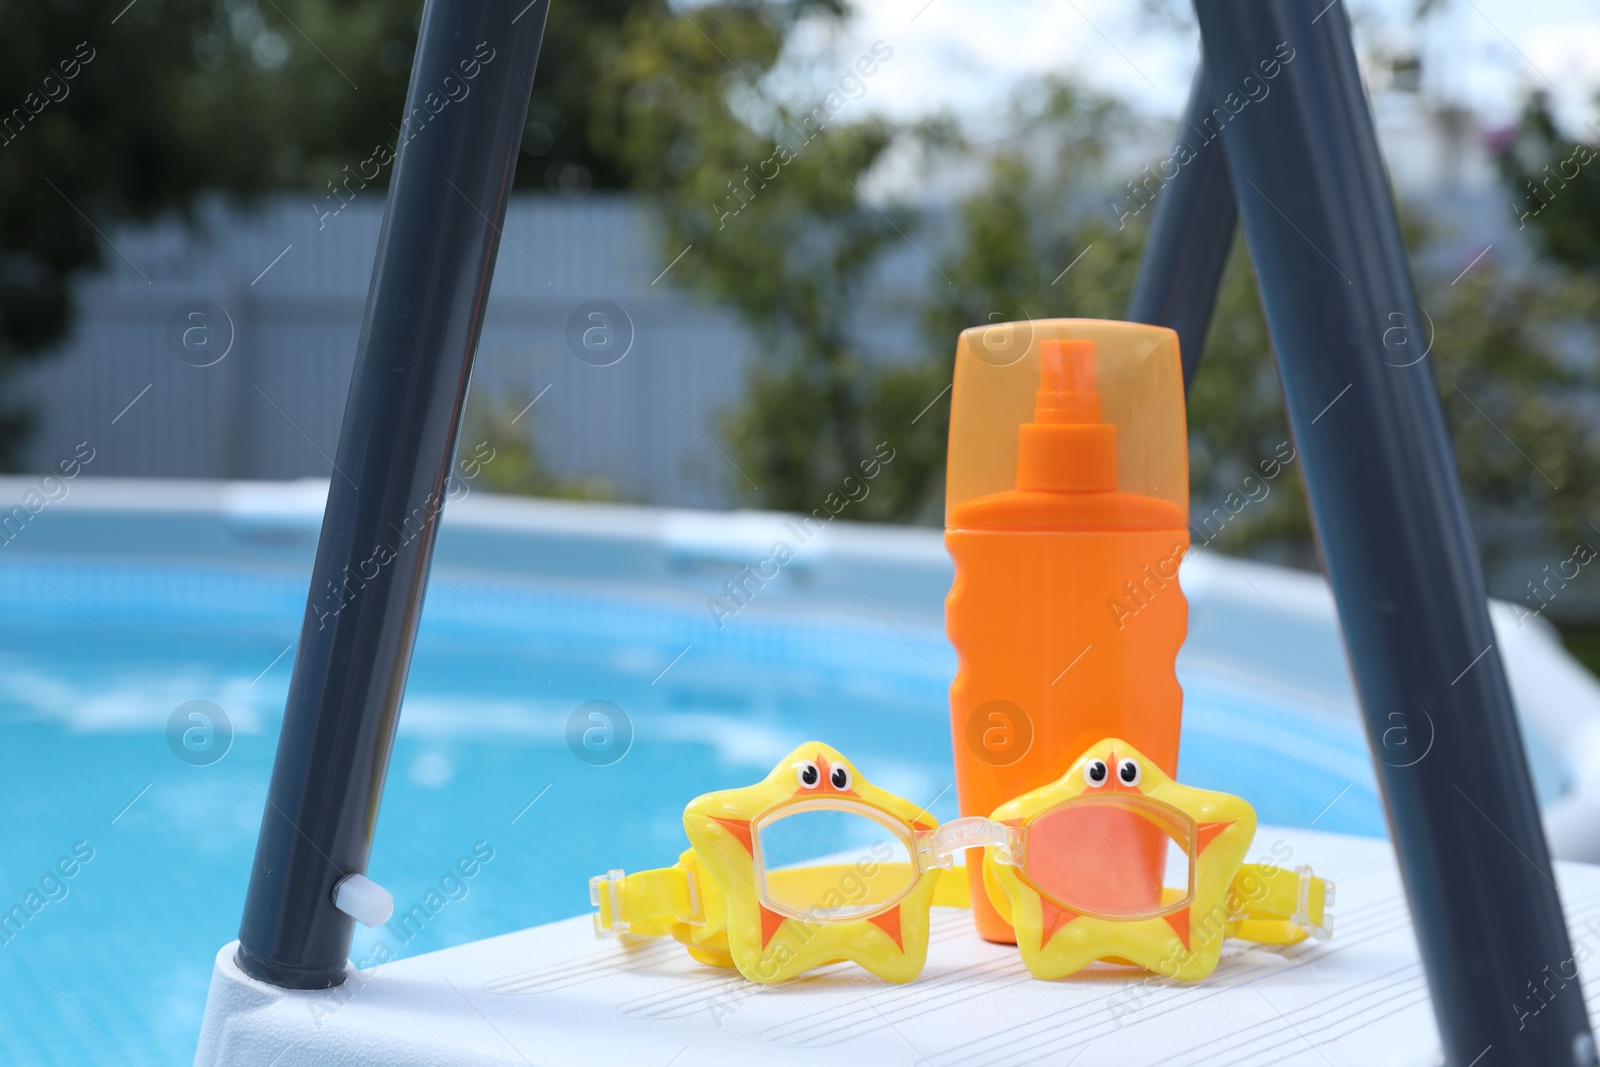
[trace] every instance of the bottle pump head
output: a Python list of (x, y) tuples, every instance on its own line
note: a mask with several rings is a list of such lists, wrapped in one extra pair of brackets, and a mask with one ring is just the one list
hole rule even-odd
[(1016, 488), (1023, 490), (1067, 492), (1112, 492), (1118, 488), (1116, 426), (1102, 421), (1100, 395), (1096, 387), (1096, 343), (1090, 339), (1046, 339), (1039, 341), (1040, 369), (1033, 421), (1022, 425), (1019, 432)]

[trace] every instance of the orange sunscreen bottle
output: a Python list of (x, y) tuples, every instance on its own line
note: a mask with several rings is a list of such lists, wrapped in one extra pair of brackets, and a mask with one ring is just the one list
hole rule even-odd
[[(946, 604), (947, 631), (959, 658), (950, 698), (959, 813), (987, 816), (1003, 803), (1058, 780), (1086, 748), (1105, 736), (1122, 738), (1175, 777), (1182, 703), (1174, 661), (1187, 629), (1187, 603), (1176, 579), (1188, 545), (1188, 467), (1184, 395), (1176, 334), (1165, 328), (1100, 320), (1042, 320), (972, 328), (961, 333), (955, 366), (947, 474), (946, 541), (956, 573)], [(1014, 942), (1013, 930), (995, 911), (969, 852), (973, 911), (981, 935), (990, 941)], [(1153, 886), (1162, 886), (1168, 844), (1158, 831), (1132, 835), (1118, 827)]]

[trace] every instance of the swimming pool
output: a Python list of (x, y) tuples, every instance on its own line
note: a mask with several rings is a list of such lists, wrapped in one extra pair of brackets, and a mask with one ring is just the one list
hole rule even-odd
[[(814, 736), (843, 749), (882, 786), (954, 817), (945, 688), (956, 667), (936, 609), (949, 577), (934, 533), (834, 531), (721, 628), (705, 603), (752, 545), (770, 545), (773, 516), (719, 517), (471, 499), (449, 513), (426, 603), (369, 874), (394, 894), (397, 919), (379, 930), (358, 929), (352, 958), (415, 954), (587, 911), (590, 874), (659, 865), (684, 847), (678, 808), (698, 792), (746, 783), (794, 745)], [(236, 936), (299, 627), (320, 507), (319, 487), (160, 487), (87, 483), (0, 549), (0, 713), (6, 722), (4, 820), (10, 840), (0, 859), (0, 906), (23, 908), (0, 933), (0, 1061), (13, 1064), (180, 1063), (192, 1057), (216, 948)], [(1186, 782), (1245, 794), (1265, 822), (1381, 836), (1382, 814), (1360, 724), (1338, 705), (1340, 651), (1308, 634), (1303, 664), (1275, 662), (1291, 676), (1330, 672), (1326, 707), (1279, 693), (1197, 639), (1179, 661), (1186, 697), (1182, 768)], [(183, 747), (183, 732), (200, 722), (174, 712), (195, 699), (216, 704), (232, 724), (199, 750)], [(584, 748), (584, 731), (610, 728), (610, 747)], [(1208, 601), (1195, 594), (1195, 626), (1203, 625)]]

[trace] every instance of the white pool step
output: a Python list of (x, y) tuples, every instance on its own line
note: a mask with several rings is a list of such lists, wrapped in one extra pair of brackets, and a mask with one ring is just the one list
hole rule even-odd
[[(834, 965), (782, 986), (757, 986), (728, 971), (697, 965), (672, 941), (596, 942), (587, 915), (390, 963), (326, 992), (290, 992), (257, 982), (239, 972), (230, 943), (217, 956), (196, 1063), (198, 1067), (527, 1067), (718, 1064), (991, 1067), (1049, 1062), (1087, 1067), (1194, 1067), (1201, 1064), (1426, 1067), (1437, 1061), (1437, 1035), (1391, 847), (1386, 841), (1262, 826), (1249, 856), (1286, 865), (1308, 864), (1338, 884), (1334, 938), (1273, 950), (1231, 941), (1214, 976), (1194, 985), (1169, 984), (1111, 967), (1057, 983), (1031, 979), (1013, 948), (982, 942), (964, 911), (937, 909), (927, 967), (920, 979), (903, 987), (884, 984), (852, 965)], [(1559, 862), (1556, 869), (1578, 960), (1600, 952), (1600, 867)], [(1552, 965), (1547, 997), (1585, 995), (1576, 982), (1561, 984)], [(1504, 849), (1506, 863), (1526, 862), (1486, 825), (1483, 847)], [(1542, 1003), (1531, 995), (1522, 1010), (1536, 1012)]]

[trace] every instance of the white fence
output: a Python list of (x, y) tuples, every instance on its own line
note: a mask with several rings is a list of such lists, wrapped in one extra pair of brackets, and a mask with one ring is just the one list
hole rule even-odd
[[(77, 327), (61, 352), (18, 377), (21, 396), (39, 418), (27, 455), (29, 470), (51, 470), (85, 440), (95, 452), (86, 472), (96, 475), (276, 479), (330, 475), (383, 211), (379, 194), (364, 193), (337, 214), (319, 219), (309, 197), (278, 197), (253, 213), (210, 206), (198, 231), (175, 225), (111, 233), (106, 272), (80, 285)], [(706, 438), (717, 438), (717, 416), (741, 391), (749, 338), (729, 316), (672, 289), (668, 264), (638, 206), (620, 197), (593, 196), (580, 200), (516, 198), (506, 220), (474, 386), (539, 401), (518, 424), (532, 426), (541, 459), (559, 476), (604, 476), (627, 500), (716, 507), (731, 502), (737, 476)], [(582, 304), (606, 300), (625, 311), (614, 345), (634, 336), (626, 357), (607, 367), (579, 359), (568, 341), (568, 321)]]

